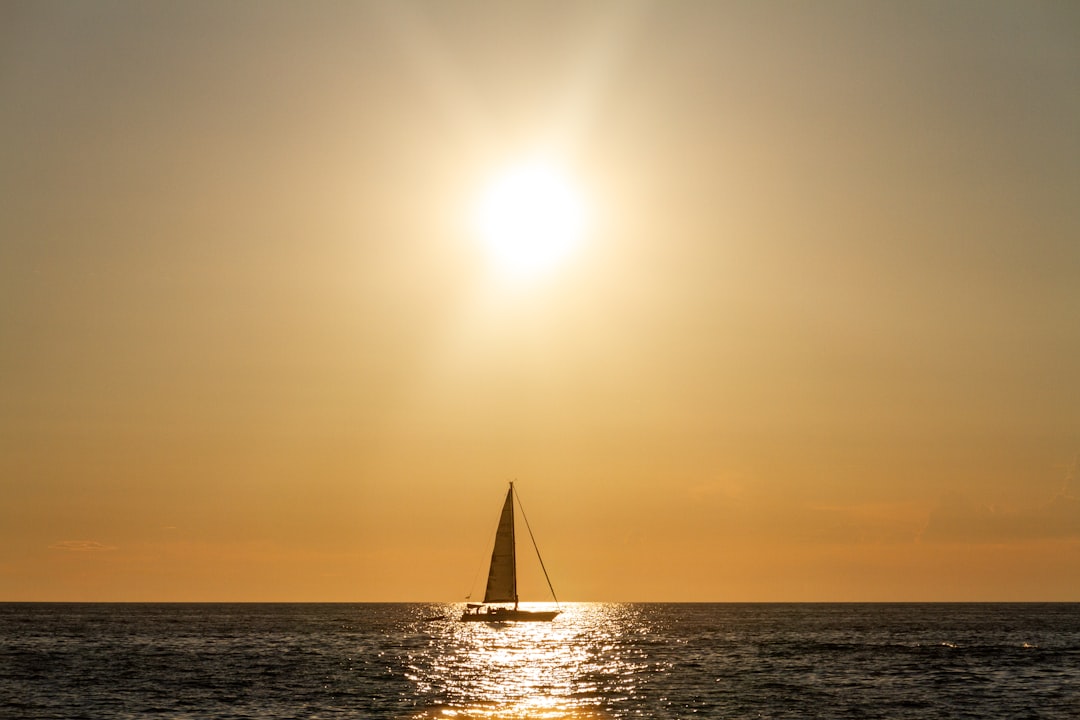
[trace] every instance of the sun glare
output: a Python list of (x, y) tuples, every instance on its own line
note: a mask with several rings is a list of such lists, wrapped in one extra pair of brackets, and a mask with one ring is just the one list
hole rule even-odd
[(509, 169), (494, 178), (481, 195), (475, 209), (474, 226), (492, 262), (498, 271), (517, 277), (538, 274), (558, 266), (579, 246), (585, 230), (586, 212), (581, 193), (569, 178), (552, 166), (541, 163), (528, 163)]

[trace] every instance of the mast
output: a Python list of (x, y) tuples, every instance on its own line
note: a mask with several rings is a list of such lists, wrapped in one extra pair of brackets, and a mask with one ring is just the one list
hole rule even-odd
[(510, 543), (513, 573), (512, 572), (513, 582), (512, 589), (514, 601), (514, 610), (518, 611), (519, 598), (516, 579), (516, 541), (513, 506), (514, 486), (513, 481), (509, 481), (509, 486), (507, 498), (507, 503), (510, 508), (510, 535), (511, 539)]

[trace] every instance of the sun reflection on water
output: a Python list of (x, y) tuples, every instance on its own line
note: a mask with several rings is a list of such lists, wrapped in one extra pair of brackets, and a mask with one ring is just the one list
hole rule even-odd
[(420, 696), (438, 701), (435, 707), (429, 707), (413, 717), (477, 719), (532, 718), (548, 720), (608, 717), (603, 704), (615, 699), (635, 696), (646, 661), (635, 645), (622, 641), (623, 635), (641, 630), (632, 609), (624, 605), (593, 603), (568, 604), (554, 622), (491, 623), (455, 621), (460, 609), (448, 607), (445, 619), (431, 625), (432, 643), (412, 660), (409, 678)]

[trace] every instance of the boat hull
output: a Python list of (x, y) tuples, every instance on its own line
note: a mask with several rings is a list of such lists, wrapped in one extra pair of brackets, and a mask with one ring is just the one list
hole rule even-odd
[(486, 612), (478, 612), (467, 610), (463, 613), (460, 619), (462, 621), (498, 623), (503, 622), (550, 622), (558, 615), (560, 611), (531, 611), (497, 608), (493, 608)]

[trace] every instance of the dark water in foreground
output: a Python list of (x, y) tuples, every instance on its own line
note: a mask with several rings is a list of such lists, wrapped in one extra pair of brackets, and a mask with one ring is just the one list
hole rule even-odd
[(1080, 604), (570, 604), (554, 623), (499, 625), (456, 622), (459, 606), (424, 604), (291, 605), (287, 604), (0, 604), (0, 716), (7, 718), (577, 718), (1080, 718)]

